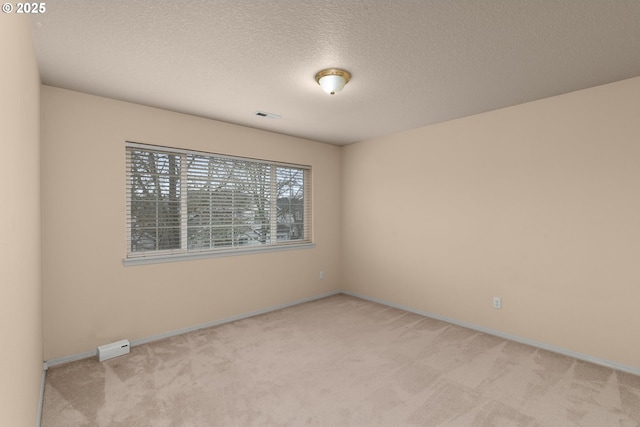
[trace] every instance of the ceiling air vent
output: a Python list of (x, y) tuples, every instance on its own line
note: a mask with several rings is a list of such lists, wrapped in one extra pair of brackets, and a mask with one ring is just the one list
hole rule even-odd
[(254, 114), (255, 116), (267, 118), (275, 119), (279, 119), (283, 116), (276, 114), (270, 113), (258, 110)]

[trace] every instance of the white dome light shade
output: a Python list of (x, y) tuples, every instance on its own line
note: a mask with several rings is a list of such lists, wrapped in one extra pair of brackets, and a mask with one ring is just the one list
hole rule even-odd
[(325, 92), (331, 95), (341, 91), (345, 85), (350, 79), (350, 75), (347, 71), (338, 69), (328, 69), (320, 71), (316, 74), (315, 78), (318, 83)]
[(335, 75), (328, 75), (320, 78), (319, 83), (323, 90), (327, 93), (333, 95), (337, 92), (341, 91), (346, 83), (345, 79), (341, 76)]

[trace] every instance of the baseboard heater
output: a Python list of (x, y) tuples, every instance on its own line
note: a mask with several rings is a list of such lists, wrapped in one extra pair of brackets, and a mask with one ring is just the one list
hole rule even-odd
[(97, 349), (97, 357), (100, 362), (130, 353), (130, 344), (128, 340), (124, 339), (119, 341), (99, 346)]

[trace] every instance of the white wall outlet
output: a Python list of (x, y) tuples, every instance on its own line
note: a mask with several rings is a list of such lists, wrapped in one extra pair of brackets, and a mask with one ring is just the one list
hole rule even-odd
[(493, 297), (493, 308), (496, 309), (501, 309), (502, 307), (502, 301), (500, 297)]
[(319, 280), (323, 280), (324, 278), (324, 273), (325, 272), (321, 271), (319, 273)]

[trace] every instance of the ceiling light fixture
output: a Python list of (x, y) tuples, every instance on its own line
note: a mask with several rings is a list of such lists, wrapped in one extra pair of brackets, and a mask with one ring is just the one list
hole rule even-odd
[(349, 72), (341, 69), (334, 68), (330, 68), (319, 71), (316, 75), (315, 79), (325, 92), (332, 95), (342, 90), (346, 83), (350, 80), (351, 76)]

